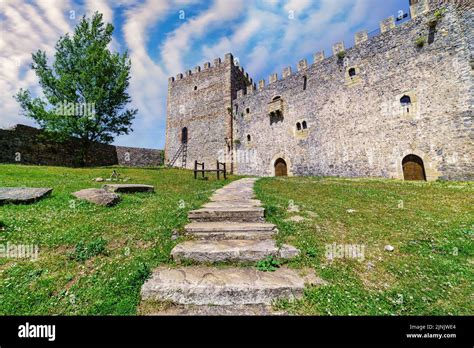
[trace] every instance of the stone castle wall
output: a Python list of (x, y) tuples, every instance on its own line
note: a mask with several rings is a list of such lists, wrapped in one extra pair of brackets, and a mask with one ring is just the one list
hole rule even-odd
[[(473, 7), (459, 9), (447, 4), (445, 14), (434, 24), (434, 10), (422, 13), (421, 1), (416, 4), (419, 11), (413, 19), (398, 26), (394, 25), (393, 18), (382, 22), (381, 34), (369, 39), (364, 32), (356, 34), (356, 46), (345, 51), (343, 43), (334, 46), (333, 56), (326, 58), (321, 54), (315, 54), (314, 63), (309, 65), (303, 60), (298, 65), (298, 71), (293, 74), (289, 68), (284, 70), (282, 80), (272, 75), (267, 86), (261, 81), (257, 90), (254, 85), (239, 93), (238, 97), (233, 103), (234, 123), (234, 137), (240, 141), (236, 157), (236, 173), (269, 176), (274, 175), (275, 159), (282, 158), (286, 161), (290, 175), (312, 175), (358, 177), (372, 176), (403, 179), (402, 160), (408, 153), (422, 157), (428, 181), (439, 178), (461, 180), (474, 180), (473, 84)], [(283, 119), (271, 124), (268, 104), (278, 95), (282, 100)], [(411, 97), (411, 105), (403, 106), (399, 100), (404, 96)], [(419, 37), (427, 38), (423, 47), (418, 47)], [(297, 124), (302, 125), (304, 120), (308, 128), (297, 130)], [(349, 71), (356, 74), (351, 77)]]
[[(79, 139), (71, 138), (63, 142), (52, 141), (44, 137), (44, 133), (40, 130), (33, 127), (22, 125), (18, 125), (11, 129), (0, 129), (0, 163), (12, 163), (38, 165), (67, 166), (74, 167), (80, 164), (81, 157), (79, 149)], [(94, 143), (90, 149), (89, 162), (89, 166), (108, 166), (113, 165), (132, 166), (158, 166), (163, 164), (163, 150), (123, 147), (97, 143)]]

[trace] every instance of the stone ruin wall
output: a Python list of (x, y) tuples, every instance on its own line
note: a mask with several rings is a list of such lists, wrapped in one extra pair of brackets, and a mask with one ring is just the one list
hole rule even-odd
[[(403, 179), (402, 160), (408, 154), (418, 155), (424, 162), (427, 179), (474, 180), (473, 86), (473, 5), (460, 9), (445, 3), (447, 11), (432, 30), (428, 24), (435, 10), (421, 12), (425, 5), (422, 1), (411, 7), (414, 18), (398, 26), (394, 25), (393, 18), (381, 23), (381, 35), (368, 39), (366, 32), (356, 34), (356, 47), (344, 50), (344, 43), (334, 45), (333, 56), (324, 59), (324, 53), (315, 54), (313, 65), (308, 65), (304, 59), (298, 65), (298, 71), (294, 73), (288, 68), (284, 70), (282, 79), (278, 80), (275, 74), (270, 77), (270, 83), (265, 87), (265, 81), (260, 81), (257, 89), (254, 85), (240, 92), (233, 105), (235, 138), (240, 140), (236, 157), (236, 170), (238, 174), (274, 176), (274, 161), (281, 157), (287, 162), (289, 175), (311, 175), (357, 177), (382, 177)], [(283, 121), (269, 125), (268, 104), (276, 96), (283, 98)], [(405, 95), (410, 96), (412, 103), (409, 110), (401, 105), (400, 98)], [(429, 41), (421, 48), (414, 44), (421, 35)], [(297, 131), (296, 122), (307, 121), (307, 130)], [(357, 74), (351, 78), (348, 73), (350, 68), (354, 68)], [(336, 57), (339, 51), (345, 51), (344, 58)], [(303, 91), (304, 75), (307, 79), (307, 89)]]
[[(44, 138), (41, 130), (36, 128), (23, 125), (18, 125), (10, 129), (0, 129), (0, 163), (6, 163), (36, 165), (63, 166), (76, 167), (80, 162), (79, 139), (74, 138), (70, 138), (61, 143)], [(97, 143), (93, 143), (90, 151), (89, 166), (106, 166), (117, 165), (135, 167), (145, 167), (158, 166), (163, 164), (163, 150), (116, 146)]]

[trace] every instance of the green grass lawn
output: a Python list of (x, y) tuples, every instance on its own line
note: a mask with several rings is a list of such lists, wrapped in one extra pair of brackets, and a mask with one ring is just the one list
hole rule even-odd
[[(53, 314), (92, 315), (124, 315), (135, 314), (140, 300), (139, 291), (150, 271), (159, 264), (172, 263), (169, 252), (180, 240), (172, 240), (173, 230), (182, 231), (187, 221), (187, 212), (201, 206), (216, 188), (223, 186), (226, 182), (215, 180), (211, 174), (208, 181), (194, 180), (191, 172), (177, 169), (137, 169), (119, 168), (77, 169), (50, 167), (0, 165), (0, 186), (50, 187), (54, 189), (51, 196), (31, 205), (12, 205), (0, 206), (0, 220), (5, 226), (0, 226), (0, 244), (39, 244), (39, 260), (33, 261), (0, 257), (0, 315), (49, 315)], [(108, 178), (113, 169), (118, 170), (122, 177), (130, 177), (130, 182), (155, 185), (155, 194), (146, 193), (122, 195), (122, 201), (114, 207), (102, 207), (77, 200), (70, 194), (84, 188), (99, 187), (103, 184), (91, 181), (97, 177)]]
[[(280, 232), (278, 238), (280, 242), (291, 243), (302, 250), (301, 257), (289, 263), (290, 268), (312, 267), (328, 284), (324, 286), (307, 290), (303, 299), (294, 303), (281, 302), (278, 307), (297, 314), (348, 315), (470, 315), (474, 314), (473, 301), (473, 282), (474, 184), (454, 182), (404, 182), (393, 180), (320, 178), (313, 177), (293, 178), (266, 178), (258, 181), (256, 185), (257, 196), (266, 206), (267, 220), (277, 224)], [(327, 259), (326, 245), (338, 245), (360, 245), (364, 247), (363, 257), (355, 258), (350, 257)], [(287, 219), (296, 216), (307, 218), (297, 223)], [(386, 244), (395, 247), (393, 252), (383, 250)]]
[[(287, 264), (291, 268), (313, 268), (328, 285), (307, 290), (303, 299), (293, 303), (279, 302), (275, 307), (297, 314), (336, 315), (360, 315), (472, 314), (473, 274), (472, 269), (474, 213), (474, 184), (453, 182), (415, 183), (387, 180), (300, 177), (296, 178), (263, 178), (256, 183), (256, 191), (266, 208), (267, 220), (276, 223), (280, 231), (277, 241), (293, 244), (302, 250), (301, 256)], [(236, 178), (232, 177), (227, 182), (214, 180), (212, 174), (209, 181), (194, 180), (190, 171), (171, 169), (138, 169), (116, 168), (122, 176), (131, 178), (129, 182), (155, 185), (156, 193), (122, 195), (122, 202), (110, 209), (75, 200), (70, 194), (82, 188), (99, 187), (103, 184), (92, 182), (93, 177), (109, 177), (113, 168), (77, 169), (50, 167), (0, 165), (0, 186), (53, 187), (52, 196), (34, 204), (0, 206), (0, 244), (38, 244), (40, 249), (38, 261), (0, 258), (0, 315), (57, 314), (125, 315), (136, 314), (140, 302), (139, 289), (152, 269), (161, 264), (173, 265), (169, 252), (183, 237), (172, 240), (173, 229), (181, 232), (187, 221), (187, 211), (201, 206), (215, 189)], [(356, 244), (364, 246), (363, 259), (336, 258), (331, 261), (326, 257), (326, 245)], [(306, 219), (299, 223), (287, 220), (295, 215)], [(383, 250), (387, 243), (395, 247), (393, 252)], [(298, 206), (292, 211), (289, 206)]]

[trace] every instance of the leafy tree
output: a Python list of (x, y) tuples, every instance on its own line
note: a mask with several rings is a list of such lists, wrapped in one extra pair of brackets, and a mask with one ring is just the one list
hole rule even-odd
[(55, 139), (61, 141), (71, 136), (81, 138), (81, 165), (87, 165), (89, 148), (93, 142), (109, 143), (113, 141), (114, 135), (128, 134), (132, 130), (131, 126), (138, 109), (124, 109), (131, 99), (126, 90), (129, 85), (131, 62), (127, 53), (113, 53), (106, 47), (111, 41), (114, 28), (110, 23), (104, 25), (101, 14), (97, 12), (89, 20), (84, 16), (76, 27), (72, 38), (68, 33), (60, 37), (56, 45), (55, 60), (52, 67), (48, 66), (46, 53), (40, 50), (32, 54), (33, 63), (31, 67), (37, 75), (45, 98), (33, 98), (28, 90), (21, 89), (14, 98), (20, 103), (24, 115), (34, 119), (47, 134), (52, 134)]

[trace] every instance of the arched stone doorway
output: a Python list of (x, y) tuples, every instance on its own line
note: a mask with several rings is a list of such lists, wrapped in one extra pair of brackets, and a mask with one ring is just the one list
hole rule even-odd
[(182, 144), (186, 144), (188, 140), (188, 131), (187, 127), (183, 127), (185, 128), (182, 128), (181, 140)]
[(286, 162), (282, 158), (278, 158), (275, 162), (274, 164), (275, 172), (275, 176), (288, 176), (288, 171)]
[(419, 156), (413, 154), (409, 154), (403, 158), (402, 163), (403, 172), (404, 180), (426, 180), (426, 176), (423, 161)]

